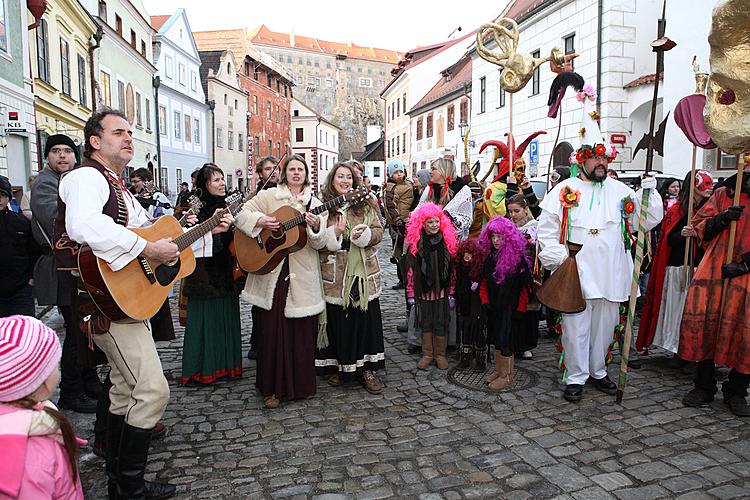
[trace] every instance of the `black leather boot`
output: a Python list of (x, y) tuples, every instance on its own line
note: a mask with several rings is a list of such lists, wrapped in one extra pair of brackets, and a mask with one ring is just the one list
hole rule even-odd
[(460, 353), (459, 362), (456, 369), (463, 370), (467, 369), (470, 367), (473, 356), (474, 355), (472, 346), (464, 345), (460, 347)]
[(126, 423), (123, 427), (123, 431), (120, 446), (118, 484), (118, 498), (131, 500), (154, 499), (165, 499), (174, 496), (176, 490), (176, 486), (166, 483), (150, 482), (144, 481), (144, 476), (153, 429), (142, 429), (131, 426)]
[(119, 459), (119, 451), (121, 439), (125, 418), (124, 416), (107, 413), (106, 420), (105, 443), (106, 462), (105, 469), (108, 483), (108, 498), (111, 500), (118, 500), (117, 488)]
[(487, 365), (487, 347), (478, 347), (474, 347), (475, 358), (474, 367), (474, 371), (482, 373), (486, 371)]

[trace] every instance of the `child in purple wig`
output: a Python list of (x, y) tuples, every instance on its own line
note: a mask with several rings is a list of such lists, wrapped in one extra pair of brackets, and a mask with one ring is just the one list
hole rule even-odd
[(500, 390), (512, 386), (514, 353), (536, 348), (538, 333), (538, 312), (526, 310), (533, 293), (531, 263), (527, 251), (529, 243), (525, 235), (517, 229), (511, 220), (496, 215), (489, 221), (479, 238), (479, 245), (489, 253), (484, 266), (481, 296), (487, 319), (488, 340), (495, 348), (493, 357), (495, 372), (487, 378), (491, 389)]
[(458, 323), (460, 357), (458, 369), (470, 369), (482, 373), (486, 370), (487, 348), (486, 320), (482, 306), (480, 294), (480, 284), (482, 280), (484, 265), (486, 258), (486, 251), (480, 246), (477, 237), (459, 243), (455, 260), (456, 278), (455, 298)]

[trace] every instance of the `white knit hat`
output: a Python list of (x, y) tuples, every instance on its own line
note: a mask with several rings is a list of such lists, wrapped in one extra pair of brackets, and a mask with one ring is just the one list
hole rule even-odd
[(17, 315), (0, 319), (0, 402), (9, 402), (21, 399), (31, 394), (39, 388), (50, 375), (57, 368), (61, 358), (61, 347), (56, 333), (37, 319), (26, 316)]

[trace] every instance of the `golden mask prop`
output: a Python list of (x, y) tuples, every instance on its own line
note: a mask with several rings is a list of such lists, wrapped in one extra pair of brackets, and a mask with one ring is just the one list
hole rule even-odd
[(718, 2), (713, 12), (711, 30), (708, 39), (711, 48), (710, 57), (711, 73), (709, 79), (704, 117), (705, 124), (713, 140), (723, 151), (734, 154), (740, 154), (750, 149), (750, 35), (750, 11), (747, 0), (725, 0)]

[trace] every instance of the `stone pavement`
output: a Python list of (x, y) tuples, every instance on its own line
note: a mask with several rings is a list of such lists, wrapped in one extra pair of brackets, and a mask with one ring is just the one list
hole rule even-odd
[[(748, 421), (733, 417), (719, 398), (708, 408), (685, 408), (680, 400), (691, 385), (690, 374), (668, 368), (665, 357), (658, 353), (644, 359), (644, 369), (632, 373), (622, 407), (615, 404), (614, 398), (588, 388), (579, 405), (563, 401), (552, 339), (542, 338), (532, 361), (517, 361), (529, 386), (512, 392), (495, 393), (464, 388), (449, 381), (448, 373), (434, 368), (425, 372), (416, 370), (416, 357), (408, 354), (403, 335), (395, 332), (404, 308), (403, 293), (389, 290), (395, 279), (392, 265), (387, 264), (388, 242), (384, 242), (380, 255), (386, 267), (382, 300), (387, 362), (382, 378), (386, 386), (381, 395), (370, 395), (361, 386), (334, 388), (319, 380), (317, 396), (313, 400), (285, 403), (280, 409), (266, 410), (254, 388), (255, 362), (245, 359), (242, 378), (208, 387), (178, 387), (183, 329), (178, 327), (177, 340), (159, 346), (172, 394), (164, 419), (170, 430), (163, 440), (153, 442), (147, 478), (177, 483), (180, 498), (289, 498), (340, 499), (418, 498), (423, 500), (474, 498), (644, 499), (657, 498), (750, 498), (750, 431)], [(83, 447), (80, 472), (88, 498), (107, 498), (102, 460)], [(69, 413), (82, 437), (91, 436), (94, 417)], [(60, 318), (50, 312), (44, 320), (61, 331)], [(244, 332), (250, 332), (250, 310), (243, 305)], [(615, 379), (617, 370), (611, 365), (610, 376)]]

